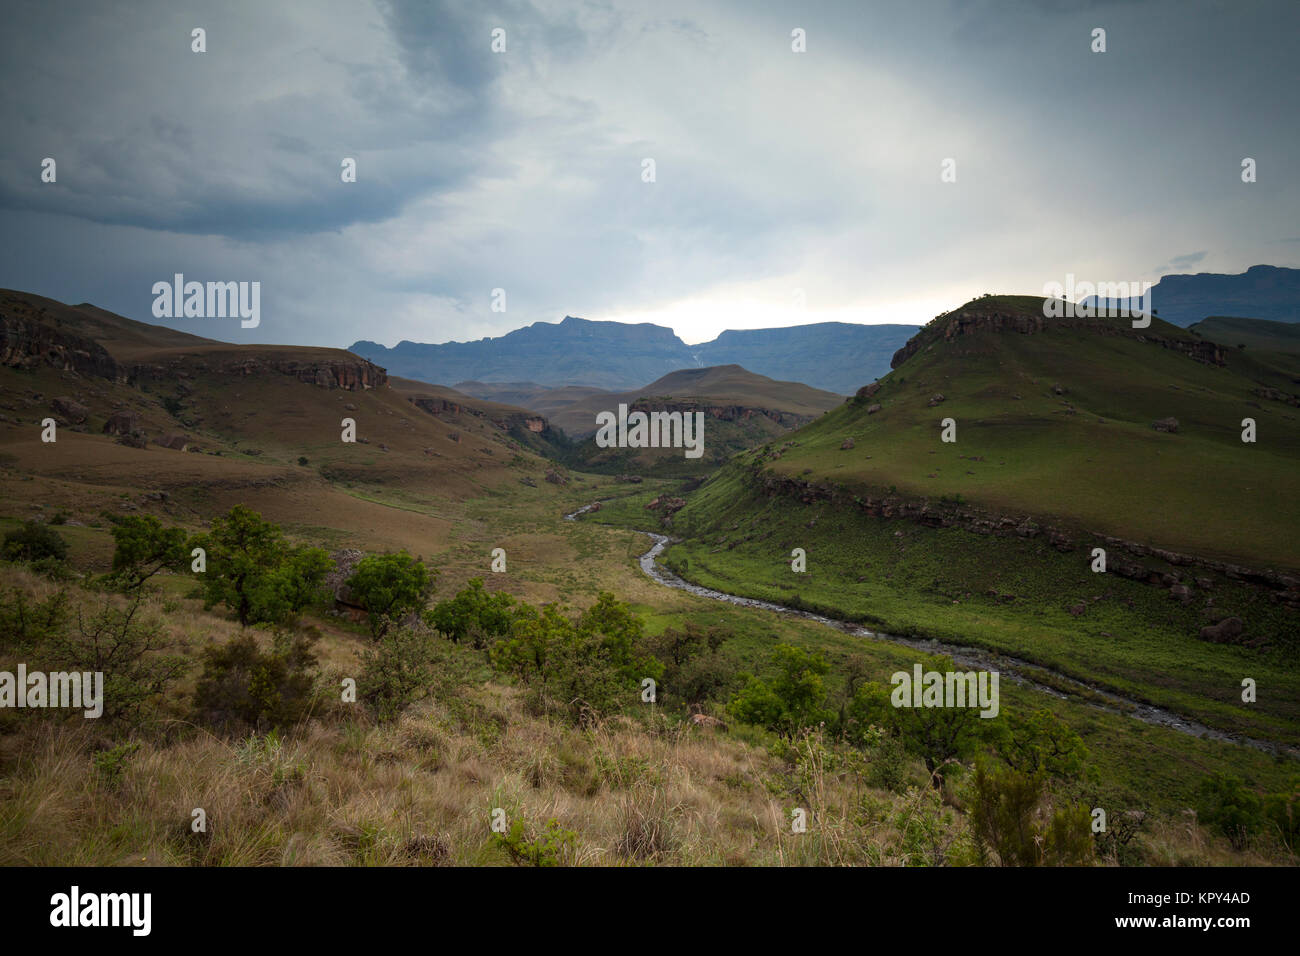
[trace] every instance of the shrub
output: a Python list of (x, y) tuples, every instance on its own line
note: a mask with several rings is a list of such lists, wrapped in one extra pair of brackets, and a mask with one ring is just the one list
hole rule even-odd
[(5, 597), (0, 597), (0, 649), (22, 651), (41, 645), (54, 638), (63, 635), (70, 617), (69, 602), (66, 590), (56, 591), (43, 600), (35, 601), (19, 588), (12, 588)]
[(1234, 776), (1221, 772), (1202, 780), (1198, 810), (1198, 817), (1215, 830), (1228, 838), (1234, 849), (1243, 850), (1252, 837), (1261, 830), (1264, 822), (1263, 801), (1259, 794), (1249, 789), (1242, 780)]
[(387, 721), (395, 718), (427, 691), (434, 670), (432, 639), (427, 635), (411, 629), (397, 629), (381, 637), (375, 647), (366, 653), (357, 693), (380, 721)]
[(509, 673), (533, 690), (536, 702), (546, 699), (560, 703), (570, 717), (583, 723), (598, 715), (618, 710), (637, 700), (641, 680), (648, 677), (657, 681), (662, 678), (663, 664), (641, 650), (644, 626), (627, 605), (602, 592), (594, 605), (574, 619), (568, 618), (556, 604), (546, 605), (540, 612), (528, 605), (520, 605), (515, 612), (509, 638), (498, 641), (490, 650), (490, 660), (497, 670)]
[(31, 562), (49, 558), (59, 562), (66, 560), (68, 545), (64, 538), (44, 523), (28, 519), (21, 527), (7, 532), (0, 547), (0, 553), (6, 560)]
[(504, 849), (516, 865), (529, 865), (539, 867), (555, 867), (572, 862), (577, 838), (576, 832), (562, 828), (556, 819), (550, 819), (541, 833), (531, 834), (523, 820), (517, 817), (506, 834), (493, 833), (495, 844)]
[(1008, 767), (998, 768), (981, 759), (976, 763), (969, 816), (973, 837), (982, 862), (988, 862), (993, 855), (1002, 866), (1077, 865), (1091, 862), (1093, 852), (1089, 812), (1084, 805), (1050, 806), (1044, 773), (1024, 773)]
[(314, 670), (316, 662), (311, 639), (303, 635), (276, 634), (270, 651), (262, 651), (254, 634), (244, 633), (221, 645), (210, 646), (203, 652), (204, 668), (197, 685), (194, 703), (195, 715), (204, 722), (221, 730), (229, 730), (245, 726), (258, 730), (293, 725), (307, 715), (314, 701)]
[(734, 669), (720, 652), (722, 645), (733, 636), (731, 631), (720, 627), (702, 628), (688, 620), (683, 629), (667, 628), (660, 635), (645, 639), (644, 647), (664, 664), (663, 688), (659, 698), (667, 706), (677, 702), (686, 707), (697, 707), (721, 692), (734, 679)]
[(143, 721), (161, 704), (170, 688), (191, 669), (193, 663), (183, 655), (166, 653), (175, 647), (161, 621), (140, 616), (144, 593), (138, 589), (125, 607), (119, 607), (107, 596), (99, 610), (88, 617), (78, 615), (76, 629), (52, 634), (46, 651), (54, 669), (104, 673), (102, 718), (109, 721), (123, 720), (133, 724)]
[(103, 750), (94, 754), (93, 763), (96, 769), (109, 785), (115, 785), (120, 779), (126, 767), (128, 759), (137, 752), (142, 745), (138, 742), (128, 742), (109, 749)]

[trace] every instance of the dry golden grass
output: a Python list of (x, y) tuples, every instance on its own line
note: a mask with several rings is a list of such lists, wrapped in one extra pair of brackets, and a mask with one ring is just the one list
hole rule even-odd
[[(126, 737), (111, 725), (41, 712), (8, 713), (0, 738), (0, 865), (507, 865), (513, 860), (489, 828), (494, 808), (524, 823), (525, 838), (536, 838), (551, 820), (576, 836), (557, 861), (577, 865), (922, 865), (973, 861), (966, 818), (929, 787), (917, 763), (902, 794), (866, 784), (870, 758), (829, 747), (816, 737), (798, 742), (783, 760), (764, 746), (730, 734), (689, 728), (675, 719), (612, 717), (584, 729), (542, 712), (517, 688), (472, 682), (440, 690), (389, 724), (376, 724), (361, 711), (337, 702), (285, 733), (223, 739), (188, 721), (184, 704), (196, 677), (193, 673), (155, 720)], [(1264, 854), (1236, 854), (1189, 821), (1164, 821), (1144, 835), (1148, 857), (1175, 865), (1270, 862)], [(191, 602), (157, 596), (148, 613), (162, 616), (177, 645), (195, 653), (210, 640), (223, 641), (238, 633), (238, 625)], [(346, 628), (321, 622), (318, 649), (324, 687), (337, 688), (339, 674), (355, 673), (364, 640)], [(5, 568), (2, 583), (42, 598), (55, 586), (21, 569)], [(807, 833), (792, 833), (791, 810), (807, 811)], [(87, 608), (104, 597), (73, 589), (74, 600)], [(203, 809), (205, 831), (192, 830), (193, 811)]]

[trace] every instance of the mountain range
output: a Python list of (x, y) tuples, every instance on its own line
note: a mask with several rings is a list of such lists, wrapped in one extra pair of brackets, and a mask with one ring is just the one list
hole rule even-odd
[[(1255, 264), (1239, 275), (1210, 273), (1165, 275), (1150, 290), (1151, 305), (1162, 320), (1184, 328), (1212, 316), (1242, 316), (1287, 323), (1300, 322), (1300, 269)], [(1092, 296), (1085, 300), (1096, 304), (1098, 297)], [(1117, 305), (1119, 300), (1105, 300)]]
[[(537, 322), (495, 338), (437, 344), (402, 341), (392, 348), (367, 340), (356, 341), (348, 350), (385, 367), (393, 374), (430, 383), (524, 383), (525, 388), (568, 386), (617, 391), (632, 389), (679, 369), (739, 365), (756, 374), (845, 395), (889, 372), (890, 359), (921, 327), (907, 324), (867, 325), (833, 322), (779, 328), (725, 331), (709, 342), (689, 346), (670, 329), (649, 323), (631, 324), (566, 316), (560, 323)], [(1162, 320), (1184, 328), (1211, 316), (1241, 316), (1286, 323), (1300, 322), (1300, 269), (1255, 264), (1242, 274), (1169, 274), (1151, 289), (1151, 300)]]
[(818, 389), (846, 395), (888, 371), (890, 356), (919, 329), (913, 325), (862, 325), (832, 322), (782, 328), (725, 332), (711, 342), (688, 346), (668, 328), (646, 323), (634, 325), (609, 321), (593, 321), (569, 316), (559, 323), (538, 322), (496, 338), (428, 345), (404, 340), (391, 349), (370, 341), (356, 341), (348, 350), (383, 366), (395, 375), (449, 385), (467, 380), (489, 383), (528, 382), (543, 386), (583, 386), (616, 391), (634, 389), (676, 370), (734, 364), (769, 378), (799, 382)]

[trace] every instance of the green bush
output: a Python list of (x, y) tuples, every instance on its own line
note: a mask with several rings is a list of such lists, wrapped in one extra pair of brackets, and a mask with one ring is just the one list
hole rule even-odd
[(75, 628), (63, 628), (50, 634), (42, 649), (51, 670), (71, 670), (103, 674), (103, 720), (123, 721), (131, 725), (142, 723), (161, 707), (169, 691), (192, 668), (192, 662), (186, 655), (169, 652), (178, 649), (160, 619), (141, 615), (145, 593), (138, 589), (124, 606), (118, 606), (114, 598), (106, 597), (98, 610), (89, 614), (78, 613)]
[(513, 621), (514, 599), (505, 592), (490, 593), (485, 589), (483, 579), (475, 578), (469, 581), (467, 586), (450, 598), (438, 603), (424, 615), (425, 622), (455, 643), (468, 638), (476, 648), (483, 649), (495, 640), (509, 634)]
[(35, 601), (19, 588), (11, 588), (7, 594), (0, 598), (0, 650), (23, 652), (44, 644), (54, 638), (64, 634), (70, 618), (70, 604), (66, 590), (56, 591), (43, 600)]
[(311, 639), (304, 635), (276, 634), (270, 651), (263, 651), (254, 635), (246, 632), (221, 645), (210, 646), (203, 651), (204, 666), (195, 692), (194, 711), (199, 720), (224, 732), (249, 727), (258, 731), (294, 725), (308, 714), (314, 702), (315, 668), (316, 662)]
[(1199, 819), (1227, 838), (1235, 850), (1244, 849), (1251, 839), (1261, 831), (1265, 821), (1263, 800), (1259, 794), (1248, 788), (1242, 780), (1234, 776), (1220, 772), (1202, 781), (1200, 792), (1200, 801), (1197, 808)]
[(976, 763), (968, 818), (981, 862), (996, 862), (1003, 866), (1080, 865), (1091, 862), (1093, 854), (1089, 811), (1082, 805), (1052, 806), (1044, 773), (1024, 773), (1008, 767), (999, 768), (982, 759)]
[(572, 862), (577, 838), (576, 832), (562, 828), (556, 819), (550, 819), (540, 833), (530, 834), (523, 820), (517, 817), (506, 834), (494, 833), (493, 837), (497, 846), (505, 850), (515, 864), (542, 867), (556, 867)]
[(572, 620), (556, 605), (547, 605), (540, 611), (528, 605), (520, 605), (515, 611), (509, 637), (495, 643), (488, 654), (495, 669), (510, 674), (532, 690), (536, 700), (555, 703), (577, 722), (585, 722), (598, 715), (622, 710), (639, 700), (639, 690), (642, 679), (662, 680), (663, 664), (642, 650), (644, 626), (627, 605), (602, 592), (593, 606)]
[(366, 652), (357, 693), (380, 721), (393, 720), (427, 691), (434, 673), (433, 638), (421, 632), (404, 628), (391, 631), (379, 638), (375, 647)]
[(826, 708), (827, 692), (824, 679), (831, 668), (820, 652), (811, 653), (793, 645), (781, 643), (775, 647), (768, 666), (774, 674), (766, 680), (749, 674), (741, 690), (728, 706), (736, 720), (764, 727), (791, 738), (801, 730), (833, 720), (833, 714)]
[(7, 532), (0, 547), (0, 556), (7, 560), (32, 562), (44, 559), (52, 559), (59, 562), (66, 560), (68, 549), (67, 541), (45, 523), (28, 519), (21, 527)]

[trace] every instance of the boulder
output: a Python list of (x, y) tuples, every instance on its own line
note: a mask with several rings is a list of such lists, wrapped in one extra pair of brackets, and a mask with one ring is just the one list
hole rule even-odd
[(721, 729), (725, 730), (727, 726), (724, 722), (714, 717), (705, 714), (698, 713), (690, 715), (689, 725), (693, 727), (712, 729)]
[(869, 415), (874, 414), (880, 411), (882, 407), (879, 403), (870, 405), (867, 409), (867, 414)]
[(1244, 627), (1243, 623), (1239, 617), (1227, 617), (1215, 624), (1201, 628), (1199, 635), (1201, 639), (1221, 644), (1226, 643), (1240, 643)]
[(89, 413), (88, 409), (82, 404), (67, 396), (55, 397), (51, 402), (51, 406), (55, 412), (70, 422), (79, 424), (85, 421)]
[(843, 440), (840, 447), (841, 450), (852, 450), (855, 446), (854, 439), (850, 437)]
[(189, 441), (188, 436), (177, 434), (166, 434), (153, 439), (154, 443), (162, 447), (174, 450), (183, 451), (187, 450)]
[(113, 413), (103, 427), (103, 433), (110, 435), (128, 435), (138, 430), (138, 417), (134, 412), (124, 411), (118, 411)]
[(1154, 430), (1170, 433), (1176, 433), (1179, 427), (1179, 423), (1177, 419), (1173, 417), (1169, 417), (1153, 422), (1151, 426)]

